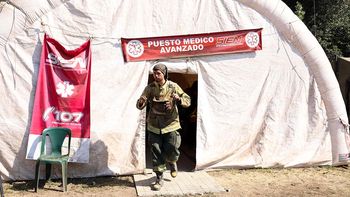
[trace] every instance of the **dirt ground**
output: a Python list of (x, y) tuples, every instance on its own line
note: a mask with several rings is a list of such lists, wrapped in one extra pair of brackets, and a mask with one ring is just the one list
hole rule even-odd
[[(243, 196), (337, 196), (350, 196), (350, 166), (343, 166), (341, 167), (325, 167), (303, 168), (275, 169), (248, 169), (244, 170), (232, 169), (213, 171), (208, 172), (218, 183), (226, 189), (226, 192), (197, 195), (198, 196), (216, 196), (220, 197)], [(4, 184), (5, 197), (14, 196), (105, 196), (114, 196), (133, 197), (138, 196), (135, 189), (132, 176), (120, 176), (118, 177), (100, 177), (94, 178), (72, 179), (68, 179), (68, 193), (61, 192), (61, 180), (57, 180), (51, 181), (45, 184), (44, 188), (39, 188), (38, 193), (34, 193), (33, 185), (33, 181), (8, 182)]]

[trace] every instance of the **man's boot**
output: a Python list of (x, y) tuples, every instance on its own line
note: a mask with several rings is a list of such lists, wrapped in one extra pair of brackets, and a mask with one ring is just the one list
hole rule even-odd
[(161, 172), (156, 172), (156, 180), (155, 184), (154, 184), (152, 189), (158, 191), (162, 188), (164, 182), (163, 179), (163, 173)]
[(171, 162), (169, 163), (170, 167), (170, 171), (172, 171), (170, 173), (173, 178), (175, 178), (177, 175), (177, 170), (178, 172), (177, 167), (177, 166), (176, 162)]

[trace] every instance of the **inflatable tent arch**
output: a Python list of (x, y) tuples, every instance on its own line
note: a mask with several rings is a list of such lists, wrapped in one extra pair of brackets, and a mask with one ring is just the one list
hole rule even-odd
[(349, 152), (347, 115), (338, 84), (327, 58), (321, 47), (306, 27), (281, 0), (269, 0), (177, 1), (171, 6), (162, 1), (105, 1), (97, 3), (82, 0), (78, 1), (31, 1), (15, 0), (0, 3), (0, 17), (7, 19), (1, 21), (0, 36), (1, 81), (0, 86), (1, 95), (8, 95), (0, 100), (0, 168), (1, 176), (8, 180), (34, 179), (34, 161), (25, 159), (31, 115), (40, 56), (42, 39), (45, 32), (68, 48), (77, 47), (92, 36), (91, 126), (90, 161), (84, 164), (70, 163), (69, 177), (89, 177), (94, 176), (137, 173), (142, 172), (145, 166), (144, 111), (138, 111), (135, 107), (135, 102), (146, 84), (151, 64), (147, 62), (124, 63), (122, 56), (119, 41), (122, 36), (128, 38), (191, 34), (257, 28), (263, 27), (263, 50), (253, 53), (248, 53), (208, 56), (164, 61), (170, 68), (170, 72), (186, 73), (193, 71), (198, 74), (198, 87), (197, 152), (196, 169), (232, 167), (288, 167), (332, 164), (336, 165), (347, 162)]

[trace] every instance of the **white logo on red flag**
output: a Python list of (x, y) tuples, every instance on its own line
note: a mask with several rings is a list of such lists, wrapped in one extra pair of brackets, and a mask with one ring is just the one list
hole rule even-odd
[(130, 56), (135, 57), (133, 58), (139, 57), (143, 54), (144, 48), (143, 44), (140, 41), (136, 40), (132, 40), (128, 42), (127, 47), (127, 52)]
[(260, 41), (259, 38), (259, 34), (255, 32), (249, 32), (245, 37), (245, 41), (247, 45), (251, 48), (254, 48), (258, 46)]
[(56, 86), (56, 90), (57, 94), (64, 98), (68, 98), (67, 97), (72, 95), (74, 92), (73, 93), (74, 88), (75, 87), (68, 82), (70, 81), (62, 81), (64, 82), (59, 82)]

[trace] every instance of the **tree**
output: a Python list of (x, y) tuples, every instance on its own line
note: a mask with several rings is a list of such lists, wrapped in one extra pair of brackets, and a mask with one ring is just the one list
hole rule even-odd
[(305, 14), (302, 20), (311, 31), (317, 39), (325, 51), (328, 57), (333, 64), (337, 56), (350, 56), (350, 0), (305, 0), (301, 2), (294, 0), (287, 0), (283, 1), (300, 17), (304, 10)]

